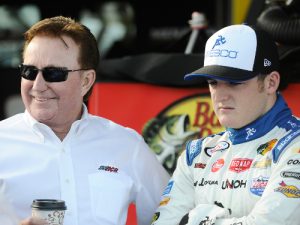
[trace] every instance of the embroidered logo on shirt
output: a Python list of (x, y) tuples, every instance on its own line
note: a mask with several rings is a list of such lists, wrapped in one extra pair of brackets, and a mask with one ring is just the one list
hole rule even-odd
[(222, 151), (228, 149), (230, 145), (229, 143), (225, 141), (223, 141), (219, 142), (216, 146), (212, 147), (208, 147), (204, 149), (205, 153), (210, 157), (212, 156), (212, 154), (218, 151)]
[(252, 164), (252, 168), (266, 169), (267, 168), (271, 166), (272, 159), (271, 161), (271, 159), (267, 157), (267, 158), (262, 159), (258, 161), (253, 162)]
[(284, 183), (286, 182), (282, 181), (279, 185), (280, 185), (278, 188), (274, 189), (275, 192), (279, 192), (285, 195), (286, 197), (291, 198), (300, 198), (300, 191), (297, 187), (293, 185), (288, 185)]
[(163, 199), (162, 200), (159, 204), (159, 206), (162, 206), (167, 205), (170, 200), (170, 197), (167, 197)]
[(283, 171), (279, 174), (283, 177), (286, 178), (293, 178), (299, 180), (300, 180), (300, 174), (299, 172), (287, 171)]
[(293, 128), (297, 127), (297, 124), (289, 120), (287, 123), (291, 125), (292, 129)]
[(250, 136), (254, 135), (256, 131), (256, 129), (252, 128), (247, 128), (246, 131), (247, 131), (247, 135), (246, 140), (248, 140)]
[(234, 172), (239, 173), (244, 171), (250, 168), (251, 164), (253, 160), (252, 159), (244, 158), (236, 158), (232, 160), (230, 165), (229, 170)]
[(245, 180), (231, 180), (231, 181), (227, 179), (226, 181), (222, 181), (222, 189), (233, 189), (242, 188), (246, 188), (247, 181)]
[(106, 166), (102, 165), (97, 169), (100, 170), (110, 172), (117, 173), (118, 172), (118, 168), (111, 166)]
[(288, 159), (287, 165), (292, 165), (290, 164), (295, 165), (300, 165), (300, 159), (290, 159), (289, 161)]
[(157, 221), (160, 215), (160, 212), (157, 212), (153, 215), (151, 224), (156, 221)]
[(272, 139), (272, 140), (266, 143), (259, 146), (257, 150), (258, 155), (259, 154), (264, 155), (272, 149), (275, 145), (277, 141), (277, 139)]
[(197, 187), (195, 186), (199, 186), (214, 185), (218, 185), (218, 181), (216, 180), (206, 180), (203, 178), (200, 180), (202, 181), (198, 181), (194, 182), (194, 186)]
[(203, 169), (206, 167), (206, 164), (202, 163), (195, 163), (194, 168), (198, 168)]
[(170, 193), (172, 189), (174, 182), (175, 181), (169, 181), (169, 182), (163, 193), (163, 195), (166, 195)]
[(278, 151), (280, 155), (281, 152), (286, 146), (287, 145), (296, 137), (299, 135), (300, 131), (300, 129), (299, 129), (295, 131), (291, 133), (290, 133), (284, 137), (284, 138), (280, 140), (278, 144), (276, 145), (274, 153)]
[(262, 195), (264, 191), (266, 186), (267, 186), (268, 180), (270, 178), (266, 177), (260, 176), (259, 177), (253, 178), (252, 181), (250, 188), (250, 191), (254, 194), (259, 196), (263, 196)]
[(211, 170), (212, 172), (216, 172), (221, 169), (224, 165), (225, 162), (224, 159), (220, 158), (222, 159), (218, 159), (215, 163), (213, 163)]

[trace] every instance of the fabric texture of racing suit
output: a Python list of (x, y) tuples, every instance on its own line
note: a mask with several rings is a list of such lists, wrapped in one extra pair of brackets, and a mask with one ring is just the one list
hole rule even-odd
[[(197, 224), (234, 225), (267, 225), (300, 224), (300, 137), (299, 120), (293, 116), (282, 96), (278, 93), (278, 98), (274, 106), (263, 116), (241, 129), (228, 129), (221, 133), (189, 142), (184, 153), (179, 157), (176, 169), (164, 192), (159, 206), (153, 218), (152, 224), (158, 225)], [(187, 223), (180, 222), (184, 216), (189, 218)]]

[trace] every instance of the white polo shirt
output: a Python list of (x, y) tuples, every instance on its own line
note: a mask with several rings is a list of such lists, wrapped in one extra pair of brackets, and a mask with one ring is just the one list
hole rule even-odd
[(168, 181), (169, 176), (140, 136), (134, 130), (120, 126), (106, 119), (88, 114), (85, 105), (82, 119), (74, 122), (68, 134), (62, 142), (49, 127), (34, 120), (27, 112), (16, 115), (0, 122), (0, 224), (10, 225), (9, 223), (14, 225), (31, 214), (30, 206), (33, 199), (61, 199), (66, 201), (67, 208), (64, 225), (123, 225), (126, 221), (128, 205), (134, 201), (136, 205), (139, 225), (150, 225), (152, 216), (159, 203), (161, 194)]

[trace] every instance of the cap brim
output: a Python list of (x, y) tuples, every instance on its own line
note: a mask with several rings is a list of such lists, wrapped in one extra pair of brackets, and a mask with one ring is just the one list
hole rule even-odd
[(223, 66), (213, 65), (211, 66), (206, 66), (199, 69), (191, 73), (184, 76), (184, 80), (189, 80), (197, 78), (222, 80), (231, 82), (237, 81), (243, 81), (248, 80), (256, 76), (257, 74), (250, 71), (235, 68)]

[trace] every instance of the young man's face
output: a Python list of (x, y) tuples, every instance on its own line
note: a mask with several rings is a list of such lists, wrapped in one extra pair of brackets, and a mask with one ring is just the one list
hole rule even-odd
[(257, 77), (252, 78), (252, 79), (238, 83), (233, 83), (217, 80), (208, 80), (214, 110), (218, 118), (220, 123), (225, 127), (238, 129), (243, 127), (252, 122), (264, 114), (269, 110), (270, 106), (270, 96), (265, 90), (264, 85), (264, 81), (258, 81)]

